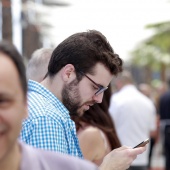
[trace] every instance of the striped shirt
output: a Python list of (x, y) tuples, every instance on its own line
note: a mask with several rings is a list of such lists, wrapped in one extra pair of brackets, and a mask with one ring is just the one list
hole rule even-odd
[(20, 139), (26, 143), (35, 147), (58, 152), (82, 158), (83, 157), (80, 148), (77, 136), (76, 135), (76, 131), (75, 124), (70, 118), (69, 112), (66, 108), (50, 91), (40, 84), (34, 81), (29, 80), (28, 85), (28, 108), (29, 114), (28, 118), (23, 121), (21, 134), (20, 135)]

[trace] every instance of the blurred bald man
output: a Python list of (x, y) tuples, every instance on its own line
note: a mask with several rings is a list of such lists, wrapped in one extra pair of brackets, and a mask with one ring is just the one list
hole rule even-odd
[(33, 53), (28, 63), (26, 72), (27, 76), (27, 78), (38, 82), (41, 82), (44, 78), (47, 72), (48, 68), (49, 61), (51, 57), (51, 55), (53, 51), (53, 49), (51, 48), (40, 48), (33, 52)]

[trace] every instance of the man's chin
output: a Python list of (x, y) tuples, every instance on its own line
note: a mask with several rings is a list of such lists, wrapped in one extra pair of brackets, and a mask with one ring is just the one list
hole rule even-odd
[(84, 112), (80, 112), (82, 113), (78, 113), (78, 116), (81, 117), (84, 115)]
[(82, 117), (85, 113), (87, 110), (85, 109), (81, 109), (83, 110), (79, 110), (77, 113), (79, 117)]
[(70, 115), (77, 117), (81, 117), (85, 114), (83, 113), (87, 110), (77, 110), (79, 111), (70, 112)]

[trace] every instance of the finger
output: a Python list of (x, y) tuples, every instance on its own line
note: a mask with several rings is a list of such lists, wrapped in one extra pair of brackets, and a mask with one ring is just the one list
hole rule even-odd
[(136, 154), (139, 155), (137, 154), (142, 154), (146, 149), (146, 145), (145, 147), (141, 147), (132, 149), (135, 155)]
[(132, 149), (132, 147), (127, 146), (123, 146), (121, 147), (120, 147), (116, 149), (115, 150), (119, 151), (128, 149)]

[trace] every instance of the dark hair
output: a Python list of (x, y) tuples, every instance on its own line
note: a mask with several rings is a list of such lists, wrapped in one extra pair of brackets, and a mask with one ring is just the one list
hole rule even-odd
[(87, 111), (86, 111), (84, 115), (80, 117), (74, 116), (76, 115), (71, 115), (72, 119), (75, 122), (77, 131), (81, 128), (81, 122), (84, 122), (100, 129), (105, 133), (109, 141), (112, 150), (113, 149), (120, 147), (121, 145), (116, 132), (114, 124), (112, 120), (108, 111), (108, 110), (110, 103), (111, 92), (111, 88), (110, 84), (107, 90), (106, 90), (104, 94), (102, 103), (98, 104), (96, 104), (93, 106)]
[(0, 52), (3, 53), (9, 57), (15, 65), (17, 69), (19, 75), (21, 87), (22, 87), (24, 94), (26, 97), (27, 91), (27, 82), (26, 77), (25, 68), (22, 57), (19, 53), (15, 46), (9, 42), (5, 41), (1, 41), (0, 44)]
[(69, 64), (73, 64), (75, 68), (77, 76), (78, 76), (79, 71), (81, 71), (85, 73), (93, 73), (93, 67), (99, 62), (105, 65), (112, 74), (116, 75), (120, 72), (122, 71), (122, 60), (120, 59), (118, 54), (115, 54), (112, 48), (104, 35), (102, 35), (99, 31), (93, 30), (88, 30), (90, 31), (77, 33), (72, 35), (59, 44), (53, 51), (51, 59), (49, 63), (47, 76), (53, 77), (56, 73), (66, 65)]

